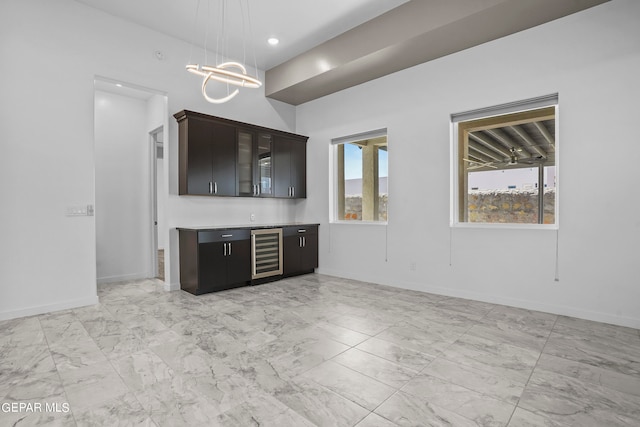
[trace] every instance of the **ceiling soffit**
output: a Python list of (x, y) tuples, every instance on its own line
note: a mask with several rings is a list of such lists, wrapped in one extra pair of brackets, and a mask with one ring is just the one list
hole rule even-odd
[(453, 53), (539, 25), (606, 2), (611, 0), (412, 0), (376, 18), (350, 30), (284, 63), (266, 71), (265, 92), (267, 97), (295, 105), (301, 104), (344, 89)]

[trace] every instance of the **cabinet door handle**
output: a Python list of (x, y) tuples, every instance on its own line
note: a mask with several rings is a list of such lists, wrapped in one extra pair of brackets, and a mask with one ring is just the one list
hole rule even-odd
[(228, 255), (231, 256), (232, 254), (232, 243), (228, 243)]
[(226, 257), (227, 255), (227, 243), (223, 243), (224, 252), (223, 255), (224, 256)]
[(213, 194), (213, 183), (211, 182), (209, 182), (209, 194)]
[(214, 182), (214, 194), (217, 194), (217, 182)]
[(256, 185), (256, 189), (257, 195), (261, 195), (261, 187), (258, 183), (258, 185)]
[(302, 238), (303, 240), (303, 247), (306, 247), (306, 237), (303, 236)]
[(292, 197), (295, 197), (295, 187), (292, 187)]

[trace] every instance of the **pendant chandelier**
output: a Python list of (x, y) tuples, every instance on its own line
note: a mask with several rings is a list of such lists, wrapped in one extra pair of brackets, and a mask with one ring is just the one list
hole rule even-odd
[[(249, 0), (233, 0), (232, 3), (239, 6), (242, 46), (237, 48), (237, 52), (229, 52), (231, 40), (228, 27), (238, 28), (229, 21), (231, 14), (226, 0), (206, 0), (207, 8), (205, 14), (208, 19), (204, 19), (205, 32), (204, 39), (204, 61), (202, 65), (190, 61), (186, 66), (186, 70), (203, 78), (201, 88), (204, 99), (211, 103), (219, 104), (229, 101), (239, 93), (239, 88), (261, 88), (262, 82), (255, 77), (248, 75), (245, 65), (246, 61), (246, 51), (245, 42), (247, 35), (245, 29), (249, 26), (249, 36), (252, 41), (249, 8)], [(214, 25), (216, 29), (216, 49), (214, 61), (214, 65), (209, 65), (208, 56), (209, 23), (214, 21), (211, 17), (212, 13), (217, 14), (217, 21)], [(219, 97), (212, 97), (207, 92), (207, 86), (211, 81), (223, 84), (221, 88), (226, 89), (226, 95)], [(197, 2), (194, 29), (196, 33), (200, 9), (200, 0)], [(228, 58), (231, 53), (238, 55), (242, 53), (242, 62)], [(253, 52), (254, 69), (258, 72), (255, 57), (255, 52)], [(211, 3), (217, 3), (217, 11), (212, 11)]]

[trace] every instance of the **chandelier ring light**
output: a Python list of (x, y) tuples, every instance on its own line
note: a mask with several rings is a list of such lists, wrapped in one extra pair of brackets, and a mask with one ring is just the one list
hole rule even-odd
[[(241, 87), (254, 88), (259, 88), (262, 84), (259, 80), (248, 75), (246, 69), (241, 63), (235, 62), (226, 62), (214, 67), (207, 65), (200, 66), (197, 64), (188, 64), (186, 67), (187, 71), (203, 77), (202, 90), (202, 94), (207, 101), (213, 103), (223, 103), (228, 101), (234, 97), (240, 92), (238, 88), (225, 97), (219, 98), (213, 98), (209, 96), (206, 91), (206, 87), (209, 81), (212, 80)], [(235, 68), (242, 72), (229, 71), (229, 68)]]

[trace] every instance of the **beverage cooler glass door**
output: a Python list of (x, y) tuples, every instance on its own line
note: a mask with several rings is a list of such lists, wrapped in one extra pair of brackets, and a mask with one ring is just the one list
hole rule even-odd
[(283, 272), (282, 258), (283, 260), (282, 239), (282, 228), (274, 229), (251, 230), (252, 279), (257, 279), (277, 275), (281, 275)]

